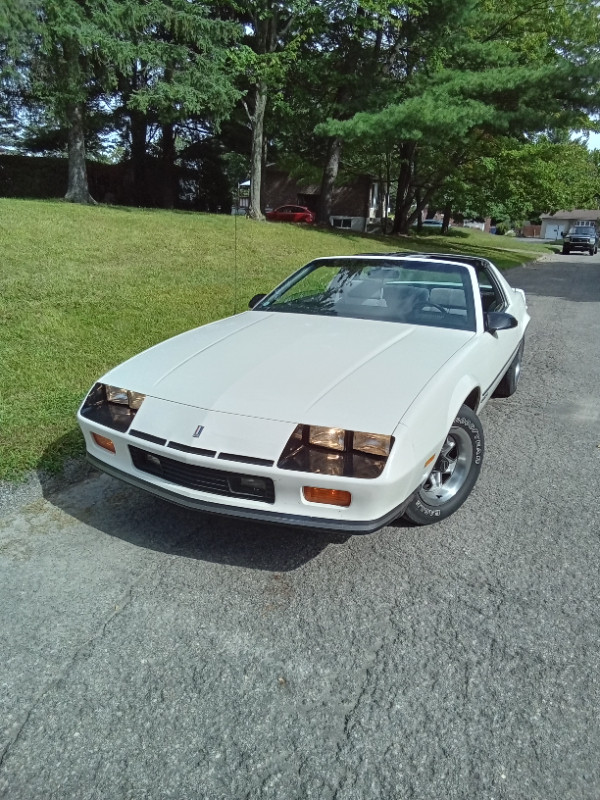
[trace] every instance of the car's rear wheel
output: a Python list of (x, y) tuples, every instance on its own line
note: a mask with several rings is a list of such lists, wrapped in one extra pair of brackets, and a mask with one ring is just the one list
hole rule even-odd
[(464, 503), (475, 484), (480, 473), (484, 450), (483, 430), (478, 417), (468, 406), (462, 406), (446, 438), (432, 470), (427, 479), (417, 492), (404, 512), (404, 517), (418, 525), (430, 524), (446, 518), (452, 514)]
[(492, 397), (510, 397), (516, 391), (520, 376), (521, 371), (521, 367), (524, 349), (524, 339), (522, 339), (516, 354), (510, 366), (493, 393)]

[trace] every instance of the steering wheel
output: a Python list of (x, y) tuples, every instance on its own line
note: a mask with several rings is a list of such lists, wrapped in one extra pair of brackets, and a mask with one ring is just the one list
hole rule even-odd
[(416, 305), (414, 309), (416, 311), (421, 311), (426, 308), (433, 308), (440, 312), (447, 315), (450, 312), (442, 306), (428, 300)]

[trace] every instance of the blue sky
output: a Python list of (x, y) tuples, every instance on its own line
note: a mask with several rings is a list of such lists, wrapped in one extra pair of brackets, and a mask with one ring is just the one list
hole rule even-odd
[(600, 149), (600, 133), (589, 132), (588, 147), (591, 150)]

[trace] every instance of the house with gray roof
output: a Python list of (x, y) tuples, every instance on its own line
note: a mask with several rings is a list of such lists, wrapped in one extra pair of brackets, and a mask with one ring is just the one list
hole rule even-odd
[(545, 214), (541, 215), (541, 224), (540, 239), (561, 240), (563, 235), (575, 224), (590, 224), (596, 226), (600, 226), (600, 210), (580, 209), (575, 209), (571, 210), (562, 210), (552, 214)]

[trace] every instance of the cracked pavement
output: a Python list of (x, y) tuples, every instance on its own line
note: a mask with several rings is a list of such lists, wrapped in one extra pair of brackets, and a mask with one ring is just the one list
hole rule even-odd
[(51, 798), (158, 800), (169, 798), (328, 800), (415, 798), (422, 800), (596, 800), (600, 795), (599, 661), (600, 257), (558, 256), (508, 273), (510, 282), (526, 290), (532, 316), (520, 386), (514, 398), (492, 401), (481, 415), (487, 440), (483, 470), (473, 494), (460, 511), (444, 523), (421, 529), (396, 524), (368, 537), (313, 533), (207, 517), (171, 505), (98, 474), (57, 489), (35, 479), (9, 492), (0, 515), (0, 795), (8, 800)]

